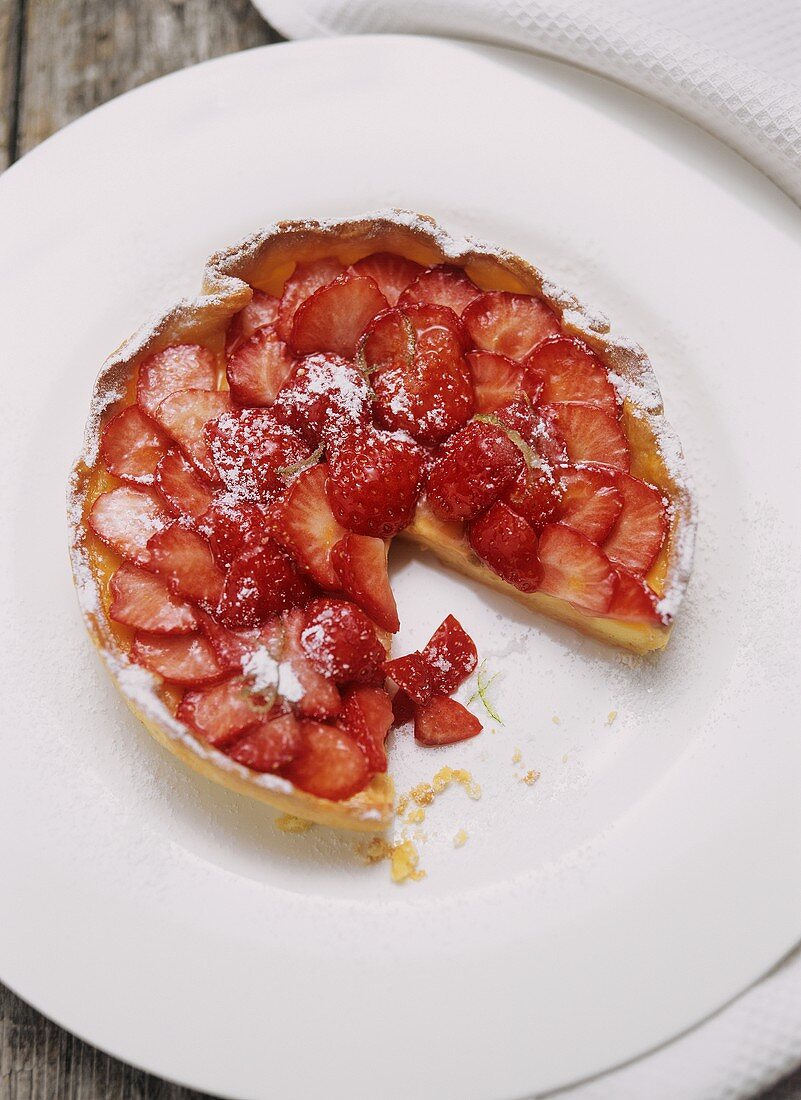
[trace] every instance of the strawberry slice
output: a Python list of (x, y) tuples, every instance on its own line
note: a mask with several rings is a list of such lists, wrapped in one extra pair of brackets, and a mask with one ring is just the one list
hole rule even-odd
[(569, 403), (543, 407), (553, 416), (558, 431), (565, 442), (569, 461), (573, 463), (596, 463), (610, 466), (624, 471), (628, 470), (630, 463), (628, 442), (619, 421), (594, 405), (574, 403)]
[(391, 633), (398, 632), (400, 625), (396, 602), (389, 583), (387, 568), (387, 546), (382, 539), (348, 533), (331, 549), (331, 561), (338, 575), (342, 588), (366, 613), (381, 628)]
[(334, 682), (320, 672), (309, 659), (302, 641), (302, 635), (306, 625), (306, 616), (302, 610), (296, 609), (283, 614), (282, 620), (284, 631), (284, 642), (279, 677), (279, 690), (282, 696), (297, 706), (298, 712), (305, 717), (324, 719), (334, 717), (341, 712), (342, 703), (340, 694)]
[(562, 467), (555, 472), (561, 488), (561, 497), (556, 516), (557, 520), (588, 538), (598, 545), (602, 544), (620, 515), (623, 505), (623, 497), (616, 484), (615, 474), (610, 470), (598, 467)]
[(607, 611), (607, 615), (616, 619), (662, 626), (669, 620), (662, 616), (657, 609), (658, 598), (655, 592), (640, 578), (618, 567), (617, 572), (618, 580), (614, 595)]
[(88, 516), (88, 524), (100, 539), (124, 558), (138, 564), (144, 564), (149, 556), (147, 545), (152, 535), (163, 529), (167, 521), (161, 503), (151, 491), (122, 486), (99, 496), (93, 504)]
[(513, 511), (524, 519), (537, 531), (555, 518), (560, 504), (561, 488), (551, 471), (546, 468), (530, 468), (524, 465), (517, 477), (503, 492), (502, 499)]
[(178, 451), (169, 451), (160, 461), (155, 472), (155, 486), (174, 514), (193, 520), (199, 519), (206, 513), (213, 500), (213, 491), (199, 474), (194, 466)]
[(111, 598), (109, 609), (109, 618), (138, 630), (160, 634), (183, 634), (198, 631), (198, 620), (192, 606), (174, 595), (160, 579), (152, 574), (125, 561), (111, 577), (109, 587)]
[(257, 772), (273, 772), (291, 763), (302, 749), (303, 743), (302, 725), (291, 712), (271, 719), (248, 731), (226, 750), (227, 755), (238, 763)]
[(371, 320), (388, 305), (373, 279), (345, 273), (315, 292), (296, 311), (289, 342), (294, 351), (303, 356), (315, 352), (330, 352), (348, 358), (353, 358), (360, 337)]
[(304, 438), (311, 446), (316, 447), (329, 432), (338, 434), (368, 422), (371, 413), (372, 395), (364, 375), (346, 360), (334, 355), (321, 353), (301, 359), (292, 378), (281, 390), (271, 409), (277, 420)]
[(564, 441), (557, 428), (554, 415), (550, 408), (534, 408), (526, 395), (497, 410), (493, 415), (498, 421), (511, 431), (516, 431), (524, 442), (530, 447), (538, 463), (546, 467), (567, 462), (568, 456)]
[(409, 442), (372, 429), (358, 428), (341, 437), (329, 448), (327, 492), (334, 515), (343, 526), (356, 533), (382, 538), (391, 537), (412, 522), (421, 487), (423, 472), (422, 454), (420, 448)]
[(448, 615), (432, 636), (420, 655), (430, 671), (432, 681), (437, 694), (450, 695), (476, 668), (478, 661), (476, 646), (472, 639), (453, 615)]
[(226, 356), (230, 356), (241, 342), (247, 339), (260, 329), (269, 325), (274, 325), (278, 318), (280, 299), (263, 291), (254, 289), (252, 299), (245, 307), (232, 317), (226, 333), (225, 346)]
[(143, 484), (152, 484), (156, 467), (167, 449), (167, 438), (152, 421), (135, 405), (131, 405), (115, 415), (104, 426), (100, 446), (101, 459), (109, 472), (119, 478)]
[(447, 306), (460, 316), (468, 305), (482, 293), (461, 269), (448, 265), (439, 265), (422, 272), (416, 280), (404, 291), (399, 300), (401, 306), (416, 303), (428, 303)]
[(559, 323), (557, 317), (544, 301), (534, 296), (500, 291), (484, 293), (474, 301), (465, 311), (463, 319), (470, 339), (478, 350), (500, 354), (514, 360), (522, 360), (546, 337), (559, 333)]
[(543, 380), (542, 400), (547, 403), (579, 402), (594, 405), (603, 409), (612, 416), (617, 416), (618, 403), (616, 392), (600, 359), (581, 341), (573, 337), (553, 336), (541, 342), (527, 359), (525, 365), (528, 370), (533, 370)]
[(197, 345), (174, 345), (152, 355), (142, 362), (139, 369), (137, 383), (137, 402), (147, 415), (154, 416), (161, 402), (169, 395), (180, 390), (213, 390), (216, 378), (216, 366), (214, 354), (207, 348)]
[(382, 252), (370, 255), (353, 264), (350, 270), (357, 275), (372, 278), (390, 306), (395, 306), (401, 293), (422, 274), (424, 268), (415, 262), (393, 253)]
[(220, 565), (227, 566), (246, 548), (265, 540), (269, 519), (269, 509), (261, 503), (241, 499), (231, 492), (217, 495), (197, 525), (197, 529), (208, 541), (215, 559)]
[(321, 587), (336, 590), (340, 588), (340, 581), (331, 559), (332, 548), (346, 533), (333, 514), (326, 491), (327, 465), (320, 464), (305, 471), (295, 480), (281, 504), (271, 530), (273, 536), (317, 582)]
[(206, 424), (232, 409), (231, 399), (228, 392), (187, 389), (173, 393), (162, 401), (153, 415), (156, 421), (179, 445), (184, 452), (199, 470), (212, 480), (216, 480), (216, 472), (203, 430)]
[(323, 258), (304, 264), (298, 264), (293, 273), (286, 281), (280, 302), (276, 324), (276, 330), (280, 339), (285, 342), (289, 340), (296, 311), (301, 304), (315, 292), (335, 279), (343, 272), (343, 266), (335, 258)]
[(625, 474), (617, 474), (615, 479), (617, 488), (622, 497), (622, 510), (617, 521), (603, 547), (604, 552), (612, 561), (633, 573), (643, 575), (651, 568), (663, 544), (668, 528), (667, 507), (658, 491), (641, 480)]
[(347, 731), (360, 748), (366, 757), (371, 774), (384, 773), (387, 769), (387, 758), (385, 746), (386, 737), (393, 722), (393, 708), (388, 693), (381, 688), (373, 686), (355, 686), (349, 688), (344, 700), (343, 710), (337, 722), (338, 727)]
[(302, 465), (310, 457), (310, 449), (305, 441), (276, 419), (270, 409), (245, 409), (225, 414), (207, 425), (205, 434), (214, 468), (228, 490), (238, 496), (256, 500), (267, 499), (284, 489), (296, 468)]
[(435, 346), (439, 343), (447, 343), (447, 334), (454, 336), (457, 340), (462, 351), (466, 352), (470, 346), (466, 331), (460, 317), (448, 306), (431, 303), (416, 303), (403, 306), (403, 313), (413, 327), (417, 340), (425, 337), (428, 344)]
[(425, 704), (429, 702), (435, 690), (435, 686), (431, 668), (419, 651), (413, 651), (407, 655), (387, 661), (383, 665), (384, 673), (393, 680), (401, 690), (398, 694), (402, 694), (419, 704)]
[(477, 413), (491, 413), (515, 400), (519, 395), (523, 378), (523, 370), (521, 366), (504, 356), (486, 352), (472, 352), (466, 356), (471, 371), (475, 400), (475, 408)]
[(254, 627), (293, 607), (304, 606), (315, 594), (315, 588), (309, 580), (299, 572), (290, 556), (274, 542), (268, 539), (259, 544), (248, 547), (233, 559), (225, 577), (224, 586), (217, 610), (217, 617), (224, 626), (231, 629)]
[(364, 787), (370, 778), (370, 767), (365, 754), (349, 734), (332, 726), (308, 720), (301, 722), (302, 746), (296, 758), (284, 769), (283, 774), (298, 788), (318, 797), (334, 801), (340, 801), (351, 797)]
[(279, 339), (273, 326), (266, 326), (259, 329), (251, 336), (239, 342), (236, 348), (229, 356), (226, 371), (233, 400), (243, 406), (268, 406), (272, 404), (280, 389), (291, 376), (295, 362), (285, 343)]
[(540, 535), (539, 549), (543, 572), (541, 590), (547, 594), (566, 601), (583, 610), (598, 614), (607, 613), (617, 585), (616, 573), (605, 554), (587, 538), (563, 524), (558, 523), (547, 526)]
[(206, 689), (186, 692), (180, 702), (176, 716), (209, 743), (219, 748), (223, 748), (239, 735), (251, 727), (264, 722), (266, 706), (258, 696), (254, 696), (241, 677), (234, 677)]
[(216, 564), (207, 541), (198, 533), (185, 527), (179, 521), (175, 521), (151, 537), (148, 546), (149, 557), (146, 566), (161, 577), (173, 592), (209, 610), (216, 607), (223, 589), (224, 575)]
[(175, 684), (194, 687), (206, 686), (222, 678), (227, 672), (217, 662), (214, 651), (204, 636), (199, 634), (172, 636), (137, 632), (130, 653), (131, 659)]
[(378, 639), (372, 622), (355, 603), (339, 599), (321, 598), (313, 601), (305, 609), (306, 622), (300, 637), (301, 646), (307, 658), (319, 673), (338, 683), (355, 681), (366, 682), (375, 680), (385, 655), (384, 647)]
[(524, 464), (523, 454), (504, 430), (489, 423), (474, 421), (448, 439), (440, 449), (428, 475), (428, 497), (435, 513), (447, 520), (472, 520), (496, 501), (504, 489), (513, 481)]
[(498, 502), (480, 517), (472, 522), (468, 529), (468, 539), (473, 549), (486, 565), (504, 580), (521, 591), (530, 592), (539, 588), (542, 572), (538, 554), (538, 539), (532, 527), (504, 503)]
[(228, 630), (210, 615), (201, 612), (199, 616), (201, 629), (212, 647), (218, 662), (228, 673), (240, 673), (257, 648), (264, 646), (276, 661), (280, 658), (283, 646), (283, 626), (278, 619), (278, 637), (263, 637), (274, 625), (266, 623), (265, 627), (238, 631)]
[(444, 696), (437, 696), (424, 706), (418, 705), (415, 710), (414, 723), (414, 737), (422, 745), (430, 747), (453, 744), (477, 736), (483, 729), (482, 723), (458, 701)]
[(395, 728), (413, 720), (415, 711), (415, 703), (404, 690), (399, 689), (392, 698), (393, 718), (393, 727)]

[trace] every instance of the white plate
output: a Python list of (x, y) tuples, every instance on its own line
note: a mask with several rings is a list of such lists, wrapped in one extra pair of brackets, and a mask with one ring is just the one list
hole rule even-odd
[[(0, 976), (28, 1000), (93, 1043), (149, 1070), (228, 1097), (514, 1098), (565, 1083), (637, 1055), (701, 1019), (768, 969), (801, 934), (801, 740), (798, 736), (799, 598), (797, 287), (801, 278), (800, 215), (769, 183), (709, 138), (647, 102), (582, 73), (505, 52), (427, 39), (359, 39), (272, 47), (219, 60), (158, 81), (95, 112), (42, 146), (0, 180), (3, 362), (3, 714), (0, 758)], [(694, 582), (665, 656), (634, 661), (544, 623), (400, 550), (395, 569), (404, 628), (399, 647), (422, 641), (448, 610), (457, 612), (500, 677), (494, 695), (506, 724), (461, 747), (429, 753), (405, 739), (392, 750), (401, 790), (447, 763), (470, 768), (485, 790), (478, 803), (452, 789), (430, 810), (421, 847), (424, 882), (393, 886), (386, 864), (364, 867), (348, 837), (317, 830), (294, 838), (276, 831), (271, 812), (187, 773), (148, 738), (117, 698), (82, 629), (67, 568), (63, 483), (79, 442), (93, 379), (103, 357), (156, 308), (196, 288), (206, 254), (279, 216), (348, 214), (393, 204), (432, 213), (447, 226), (511, 246), (612, 316), (618, 328), (650, 349), (700, 492), (702, 517)], [(543, 778), (528, 788), (511, 758), (516, 747)], [(457, 851), (451, 839), (464, 826), (470, 840)]]

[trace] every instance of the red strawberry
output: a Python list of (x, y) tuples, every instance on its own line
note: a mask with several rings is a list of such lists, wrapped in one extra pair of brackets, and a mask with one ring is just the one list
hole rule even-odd
[(260, 628), (236, 631), (228, 630), (214, 618), (201, 612), (199, 616), (201, 629), (212, 647), (218, 662), (229, 673), (241, 673), (245, 665), (252, 656), (255, 649), (262, 647), (266, 648), (276, 661), (280, 658), (283, 646), (283, 626), (280, 620), (276, 620), (277, 628), (277, 637), (274, 623), (269, 623)]
[(230, 395), (226, 392), (188, 389), (175, 392), (162, 401), (153, 415), (157, 422), (177, 443), (200, 471), (213, 480), (216, 476), (215, 469), (203, 430), (207, 423), (232, 410)]
[(553, 520), (557, 513), (561, 495), (561, 488), (549, 469), (530, 468), (524, 465), (517, 477), (503, 492), (502, 499), (513, 511), (524, 519), (537, 531)]
[(174, 345), (154, 354), (143, 361), (139, 368), (137, 383), (137, 403), (149, 415), (154, 417), (161, 402), (169, 395), (180, 390), (213, 390), (217, 374), (214, 354), (207, 348), (197, 345)]
[(340, 439), (329, 449), (327, 492), (334, 515), (343, 526), (356, 533), (383, 538), (390, 538), (413, 520), (420, 489), (423, 471), (421, 449), (408, 442), (374, 430), (361, 428), (351, 431)]
[(650, 569), (660, 550), (668, 529), (667, 511), (663, 500), (657, 490), (640, 480), (625, 474), (617, 474), (615, 478), (617, 488), (622, 497), (622, 510), (603, 547), (605, 554), (618, 565), (636, 574), (645, 574)]
[(216, 607), (222, 592), (224, 576), (214, 560), (208, 542), (196, 532), (181, 525), (180, 521), (175, 521), (151, 537), (148, 546), (149, 557), (146, 566), (161, 577), (176, 594), (192, 601), (209, 610)]
[(221, 623), (229, 629), (246, 628), (256, 626), (288, 609), (305, 605), (314, 596), (315, 588), (308, 579), (299, 572), (291, 558), (271, 539), (246, 548), (233, 559), (226, 574), (224, 586), (217, 610), (217, 616)]
[(393, 708), (389, 696), (382, 688), (373, 686), (354, 686), (349, 688), (344, 701), (343, 710), (337, 722), (338, 727), (345, 729), (359, 746), (367, 759), (371, 774), (387, 772), (387, 757), (385, 747), (385, 741), (393, 720)]
[(324, 719), (335, 717), (341, 710), (341, 698), (335, 683), (319, 671), (309, 659), (303, 645), (302, 635), (306, 625), (306, 615), (301, 609), (295, 609), (284, 614), (282, 620), (284, 631), (284, 641), (281, 666), (279, 672), (279, 692), (290, 702), (296, 705), (298, 712), (305, 717)]
[(385, 655), (384, 649), (376, 634), (374, 626), (361, 609), (351, 602), (333, 598), (322, 598), (312, 601), (305, 609), (305, 625), (300, 636), (301, 646), (307, 658), (319, 673), (338, 683), (374, 681)]
[(607, 611), (608, 615), (616, 619), (659, 625), (663, 625), (667, 620), (657, 610), (658, 598), (651, 588), (642, 580), (621, 568), (617, 568), (618, 579), (614, 595)]
[(241, 677), (234, 677), (208, 688), (196, 691), (187, 691), (180, 702), (176, 716), (209, 743), (219, 748), (223, 748), (239, 735), (249, 728), (264, 722), (266, 706), (249, 689)]
[(335, 258), (324, 258), (303, 264), (298, 264), (293, 273), (286, 281), (280, 302), (276, 327), (279, 338), (286, 343), (289, 339), (296, 310), (313, 293), (333, 280), (343, 272), (343, 266)]
[(470, 344), (463, 323), (457, 314), (448, 306), (429, 303), (416, 303), (403, 306), (403, 312), (413, 328), (418, 341), (424, 336), (430, 345), (435, 347), (439, 344), (448, 343), (448, 334), (456, 338), (463, 352), (468, 351)]
[(371, 320), (388, 305), (373, 279), (356, 275), (344, 274), (311, 295), (296, 311), (289, 343), (298, 354), (305, 355), (315, 352), (331, 352), (347, 358), (353, 358), (360, 337)]
[(138, 630), (162, 634), (184, 634), (198, 630), (198, 620), (192, 607), (183, 600), (173, 595), (164, 583), (156, 576), (125, 561), (111, 577), (109, 587), (111, 598), (109, 618)]
[(414, 718), (415, 708), (415, 703), (404, 690), (399, 689), (392, 698), (393, 718), (393, 727), (397, 727), (405, 724)]
[(434, 692), (435, 688), (431, 670), (420, 652), (414, 651), (407, 655), (385, 662), (383, 666), (384, 671), (402, 691), (398, 694), (403, 694), (417, 703), (424, 704), (430, 700)]
[(478, 662), (477, 650), (473, 641), (453, 615), (449, 615), (437, 629), (421, 653), (422, 658), (429, 669), (436, 694), (450, 695), (474, 670)]
[(256, 500), (267, 500), (276, 493), (283, 490), (297, 468), (309, 458), (310, 450), (306, 442), (288, 428), (278, 422), (270, 409), (244, 409), (221, 416), (206, 427), (205, 434), (214, 468), (228, 490), (238, 496)]
[(231, 354), (242, 341), (247, 339), (262, 327), (275, 324), (278, 318), (280, 299), (260, 290), (254, 289), (252, 299), (245, 307), (232, 317), (226, 333), (225, 350), (227, 356)]
[(457, 315), (461, 315), (464, 309), (482, 293), (461, 269), (447, 265), (441, 265), (426, 270), (404, 291), (399, 300), (402, 306), (415, 303), (429, 303), (446, 306), (452, 309)]
[(589, 404), (569, 403), (547, 406), (546, 410), (554, 417), (557, 429), (565, 442), (570, 463), (597, 463), (628, 471), (630, 460), (628, 442), (619, 421), (598, 407)]
[(579, 402), (598, 406), (613, 416), (617, 415), (617, 398), (616, 393), (599, 358), (581, 341), (573, 337), (555, 336), (542, 341), (526, 360), (526, 367), (535, 371), (543, 380), (542, 401), (549, 403)]
[(395, 306), (400, 295), (424, 270), (423, 266), (394, 253), (383, 252), (370, 255), (353, 264), (350, 270), (357, 275), (372, 278), (390, 306)]
[(535, 591), (539, 586), (542, 572), (538, 555), (538, 539), (532, 527), (504, 503), (498, 502), (471, 524), (468, 530), (468, 537), (473, 550), (488, 566), (508, 583), (525, 592)]
[(153, 492), (122, 486), (99, 496), (93, 504), (88, 516), (88, 524), (100, 539), (127, 560), (140, 564), (146, 563), (149, 556), (147, 545), (151, 536), (162, 529), (167, 521), (160, 502)]
[(105, 424), (101, 438), (100, 451), (101, 458), (107, 470), (116, 477), (144, 484), (152, 484), (155, 470), (167, 447), (167, 439), (155, 424), (135, 405), (130, 405), (115, 415)]
[(556, 426), (554, 414), (549, 408), (534, 408), (527, 397), (522, 397), (499, 409), (493, 414), (495, 418), (511, 431), (516, 431), (521, 438), (531, 449), (540, 462), (546, 465), (565, 463), (568, 457), (564, 442)]
[(459, 702), (444, 696), (437, 696), (424, 706), (418, 705), (415, 710), (414, 731), (415, 739), (422, 745), (430, 747), (453, 744), (474, 737), (480, 733), (483, 727), (481, 722)]
[(558, 318), (544, 301), (534, 296), (503, 291), (495, 291), (481, 295), (465, 311), (463, 319), (469, 336), (477, 349), (503, 355), (514, 360), (523, 360), (545, 338), (559, 332)]
[(617, 581), (615, 571), (605, 554), (587, 538), (568, 527), (558, 523), (547, 526), (540, 535), (539, 549), (543, 572), (541, 590), (549, 595), (567, 601), (583, 610), (598, 614), (607, 612), (613, 597)]
[(428, 475), (428, 496), (435, 513), (448, 520), (472, 520), (497, 500), (504, 488), (514, 480), (524, 463), (522, 452), (503, 430), (490, 423), (474, 421), (455, 434), (441, 447)]
[(208, 541), (216, 561), (220, 564), (226, 566), (247, 547), (266, 540), (268, 524), (268, 509), (261, 503), (241, 499), (232, 493), (222, 493), (215, 498), (197, 525), (197, 529)]
[(268, 406), (272, 404), (278, 392), (291, 375), (294, 368), (295, 362), (286, 345), (278, 338), (273, 326), (259, 328), (254, 334), (240, 342), (228, 358), (227, 375), (233, 399), (242, 406)]
[(213, 500), (213, 490), (179, 451), (169, 451), (160, 461), (155, 472), (155, 480), (156, 488), (175, 514), (194, 520), (198, 519), (205, 514)]
[(227, 755), (238, 763), (257, 772), (273, 772), (290, 764), (302, 749), (303, 743), (302, 725), (292, 713), (287, 713), (268, 720), (248, 731), (226, 750)]
[(331, 726), (308, 720), (301, 723), (302, 747), (296, 757), (282, 772), (296, 787), (320, 798), (338, 801), (351, 797), (365, 786), (370, 776), (370, 768), (366, 757), (361, 749), (347, 733)]
[(600, 467), (562, 467), (555, 472), (561, 488), (561, 499), (557, 512), (558, 521), (586, 536), (599, 546), (607, 536), (617, 520), (623, 506), (623, 498), (616, 486), (615, 474), (610, 470)]
[(199, 634), (172, 636), (137, 632), (130, 653), (131, 660), (142, 665), (166, 679), (180, 685), (198, 687), (213, 683), (225, 676), (225, 671), (217, 661), (213, 650), (206, 638)]
[(491, 413), (515, 400), (519, 394), (523, 377), (523, 370), (520, 365), (501, 355), (485, 352), (473, 352), (466, 357), (470, 366), (475, 397), (475, 408), (477, 413)]
[(328, 432), (338, 433), (367, 422), (370, 417), (372, 398), (369, 386), (363, 374), (347, 361), (339, 356), (319, 353), (308, 357), (300, 361), (292, 378), (281, 390), (272, 407), (274, 416), (315, 447), (323, 440)]
[(340, 588), (340, 581), (331, 559), (331, 549), (346, 533), (345, 529), (338, 523), (331, 509), (326, 492), (327, 465), (320, 464), (305, 471), (295, 480), (281, 504), (270, 530), (278, 542), (286, 548), (300, 565), (324, 588), (336, 590)]
[(347, 533), (331, 550), (331, 560), (337, 572), (342, 588), (373, 620), (379, 627), (392, 633), (398, 632), (400, 624), (395, 599), (389, 583), (387, 568), (387, 545), (380, 539), (351, 533)]

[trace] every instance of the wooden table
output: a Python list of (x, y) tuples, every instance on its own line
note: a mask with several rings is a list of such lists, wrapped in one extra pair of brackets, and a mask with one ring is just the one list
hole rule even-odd
[[(112, 97), (158, 76), (212, 57), (281, 40), (245, 0), (0, 0), (0, 172), (64, 125)], [(199, 1100), (201, 1094), (154, 1078), (105, 1055), (56, 1026), (0, 985), (0, 1100)], [(801, 1100), (801, 1071), (769, 1093), (762, 1100)], [(676, 1081), (675, 1100), (682, 1100), (681, 1083)]]

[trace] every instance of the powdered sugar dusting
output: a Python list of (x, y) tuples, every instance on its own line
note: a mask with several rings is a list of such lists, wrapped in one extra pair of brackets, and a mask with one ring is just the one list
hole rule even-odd
[(279, 680), (279, 665), (264, 646), (257, 646), (246, 658), (242, 666), (242, 672), (254, 691), (259, 694), (266, 694), (277, 687)]

